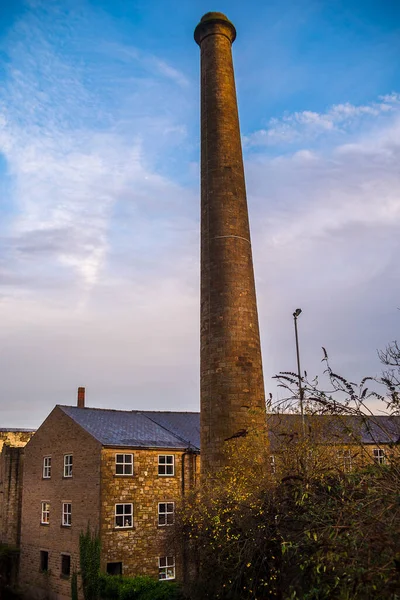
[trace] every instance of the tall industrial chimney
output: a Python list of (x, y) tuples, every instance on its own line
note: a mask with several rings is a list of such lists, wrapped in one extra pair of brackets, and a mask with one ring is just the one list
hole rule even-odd
[(201, 49), (201, 384), (201, 462), (203, 474), (215, 472), (227, 463), (227, 442), (242, 437), (255, 430), (264, 433), (266, 426), (266, 415), (260, 341), (242, 151), (231, 48), (236, 36), (236, 29), (224, 14), (211, 12), (204, 15), (194, 32), (195, 40)]

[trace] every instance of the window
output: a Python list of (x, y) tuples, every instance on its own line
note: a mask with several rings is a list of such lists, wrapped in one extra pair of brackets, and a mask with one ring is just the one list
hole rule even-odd
[(385, 462), (385, 453), (383, 449), (379, 448), (374, 448), (373, 452), (374, 456), (374, 460), (379, 464), (384, 464)]
[(115, 528), (129, 528), (133, 527), (133, 504), (115, 504)]
[(276, 472), (276, 466), (275, 457), (274, 455), (270, 455), (270, 469), (272, 474), (275, 474)]
[(110, 575), (122, 575), (122, 562), (109, 562), (111, 563), (107, 563), (107, 573)]
[(158, 503), (158, 526), (171, 525), (174, 523), (174, 504), (175, 503), (171, 502)]
[(48, 570), (49, 555), (48, 551), (40, 551), (40, 567), (39, 567), (41, 572), (47, 572)]
[(174, 455), (159, 455), (158, 460), (158, 475), (163, 476), (174, 476)]
[(175, 557), (171, 556), (166, 557), (159, 557), (159, 580), (170, 580), (175, 579)]
[(64, 455), (64, 475), (62, 475), (66, 478), (72, 477), (73, 456), (69, 454), (68, 455)]
[(70, 503), (63, 503), (62, 506), (62, 525), (65, 526), (71, 526), (72, 520), (72, 504)]
[(51, 457), (44, 457), (43, 462), (43, 478), (50, 478), (51, 476)]
[(344, 472), (350, 472), (352, 469), (352, 457), (351, 450), (349, 449), (345, 449), (343, 450), (339, 450), (337, 454)]
[(47, 502), (42, 502), (41, 505), (41, 524), (48, 525), (49, 523), (49, 518), (50, 504)]
[(71, 559), (70, 555), (66, 554), (61, 554), (61, 574), (66, 577), (70, 576), (71, 568)]
[(115, 471), (116, 475), (133, 475), (133, 454), (116, 454), (116, 466)]

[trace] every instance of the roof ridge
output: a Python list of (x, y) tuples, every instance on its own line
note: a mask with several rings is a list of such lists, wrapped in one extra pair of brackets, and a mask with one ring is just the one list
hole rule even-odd
[[(200, 411), (178, 411), (180, 410), (172, 411), (155, 410), (139, 409), (121, 409), (109, 408), (97, 407), (85, 406), (85, 409), (100, 411), (116, 412), (133, 413), (139, 413), (141, 414), (149, 412), (150, 413), (156, 413), (179, 414), (192, 414), (196, 415), (200, 414)], [(63, 408), (81, 408), (76, 405), (67, 405), (57, 404), (56, 406)]]

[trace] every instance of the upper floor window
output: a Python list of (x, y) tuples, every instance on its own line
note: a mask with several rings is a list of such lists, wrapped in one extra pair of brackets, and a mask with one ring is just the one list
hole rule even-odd
[(383, 449), (381, 448), (374, 448), (373, 452), (374, 456), (374, 460), (379, 464), (384, 464), (385, 462), (385, 453)]
[(270, 455), (270, 469), (272, 474), (275, 474), (276, 472), (276, 464), (275, 457), (274, 455)]
[(115, 504), (115, 528), (133, 528), (133, 503), (123, 504)]
[(71, 556), (68, 554), (61, 554), (61, 573), (64, 577), (68, 577), (70, 576), (71, 568)]
[(72, 522), (72, 504), (67, 502), (62, 504), (62, 525), (65, 526), (71, 526)]
[(63, 476), (66, 478), (72, 477), (72, 473), (73, 457), (71, 454), (66, 454), (68, 455), (64, 455), (64, 471)]
[(158, 475), (163, 476), (174, 476), (174, 455), (158, 455)]
[(43, 478), (50, 478), (51, 476), (51, 457), (48, 456), (43, 458)]
[(339, 450), (337, 454), (342, 467), (345, 473), (346, 472), (350, 472), (352, 469), (352, 457), (351, 450), (349, 449), (342, 449), (344, 450)]
[(42, 502), (41, 505), (41, 524), (49, 525), (49, 520), (50, 504), (47, 502)]
[(116, 454), (115, 460), (116, 464), (115, 471), (116, 475), (133, 475), (133, 454)]
[(166, 502), (158, 504), (158, 526), (171, 525), (174, 523), (174, 502)]
[(170, 580), (175, 579), (175, 556), (168, 556), (166, 557), (159, 557), (159, 580)]

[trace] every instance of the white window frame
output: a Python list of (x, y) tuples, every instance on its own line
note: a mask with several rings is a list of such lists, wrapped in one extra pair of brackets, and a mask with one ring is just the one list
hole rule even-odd
[(166, 556), (164, 557), (159, 557), (159, 580), (165, 581), (168, 580), (175, 580), (175, 556)]
[(65, 454), (64, 457), (64, 468), (63, 477), (66, 478), (70, 478), (72, 477), (73, 459), (73, 455), (71, 454)]
[[(175, 514), (175, 503), (166, 501), (164, 502), (158, 502), (158, 526), (169, 526), (174, 524)], [(159, 522), (164, 520), (166, 522)], [(164, 510), (160, 509), (164, 508)]]
[(373, 453), (374, 461), (378, 464), (385, 464), (386, 460), (386, 457), (384, 449), (380, 448), (375, 448), (373, 449)]
[[(114, 527), (117, 529), (133, 529), (133, 503), (115, 503), (115, 514)], [(117, 513), (117, 506), (123, 506), (123, 512)], [(117, 525), (117, 518), (122, 518), (122, 525)], [(130, 517), (130, 524), (126, 524), (126, 518)], [(130, 512), (126, 512), (126, 507), (130, 507)]]
[(275, 455), (270, 455), (270, 469), (272, 474), (275, 474), (276, 472), (276, 462)]
[[(133, 453), (116, 453), (115, 458), (115, 476), (133, 476), (133, 469), (134, 465), (133, 458)], [(117, 472), (118, 467), (122, 467), (122, 473)], [(123, 457), (122, 461), (118, 461), (116, 457)], [(126, 457), (130, 457), (130, 462), (126, 460)], [(126, 472), (130, 467), (130, 473)]]
[(42, 475), (43, 479), (51, 478), (51, 456), (46, 456), (44, 457), (43, 458), (43, 466)]
[(41, 524), (44, 525), (49, 525), (50, 507), (50, 503), (46, 501), (42, 501), (41, 504)]
[[(169, 477), (175, 475), (175, 455), (170, 455), (165, 454), (161, 455), (158, 455), (158, 475), (162, 477)], [(167, 459), (172, 458), (172, 461), (168, 462)], [(159, 472), (164, 470), (165, 472)], [(168, 470), (171, 472), (167, 472)]]
[(337, 455), (342, 464), (343, 471), (347, 473), (352, 471), (352, 454), (350, 449), (342, 449), (337, 451)]
[(62, 505), (62, 526), (69, 527), (71, 527), (72, 523), (72, 503), (70, 502), (63, 502)]

